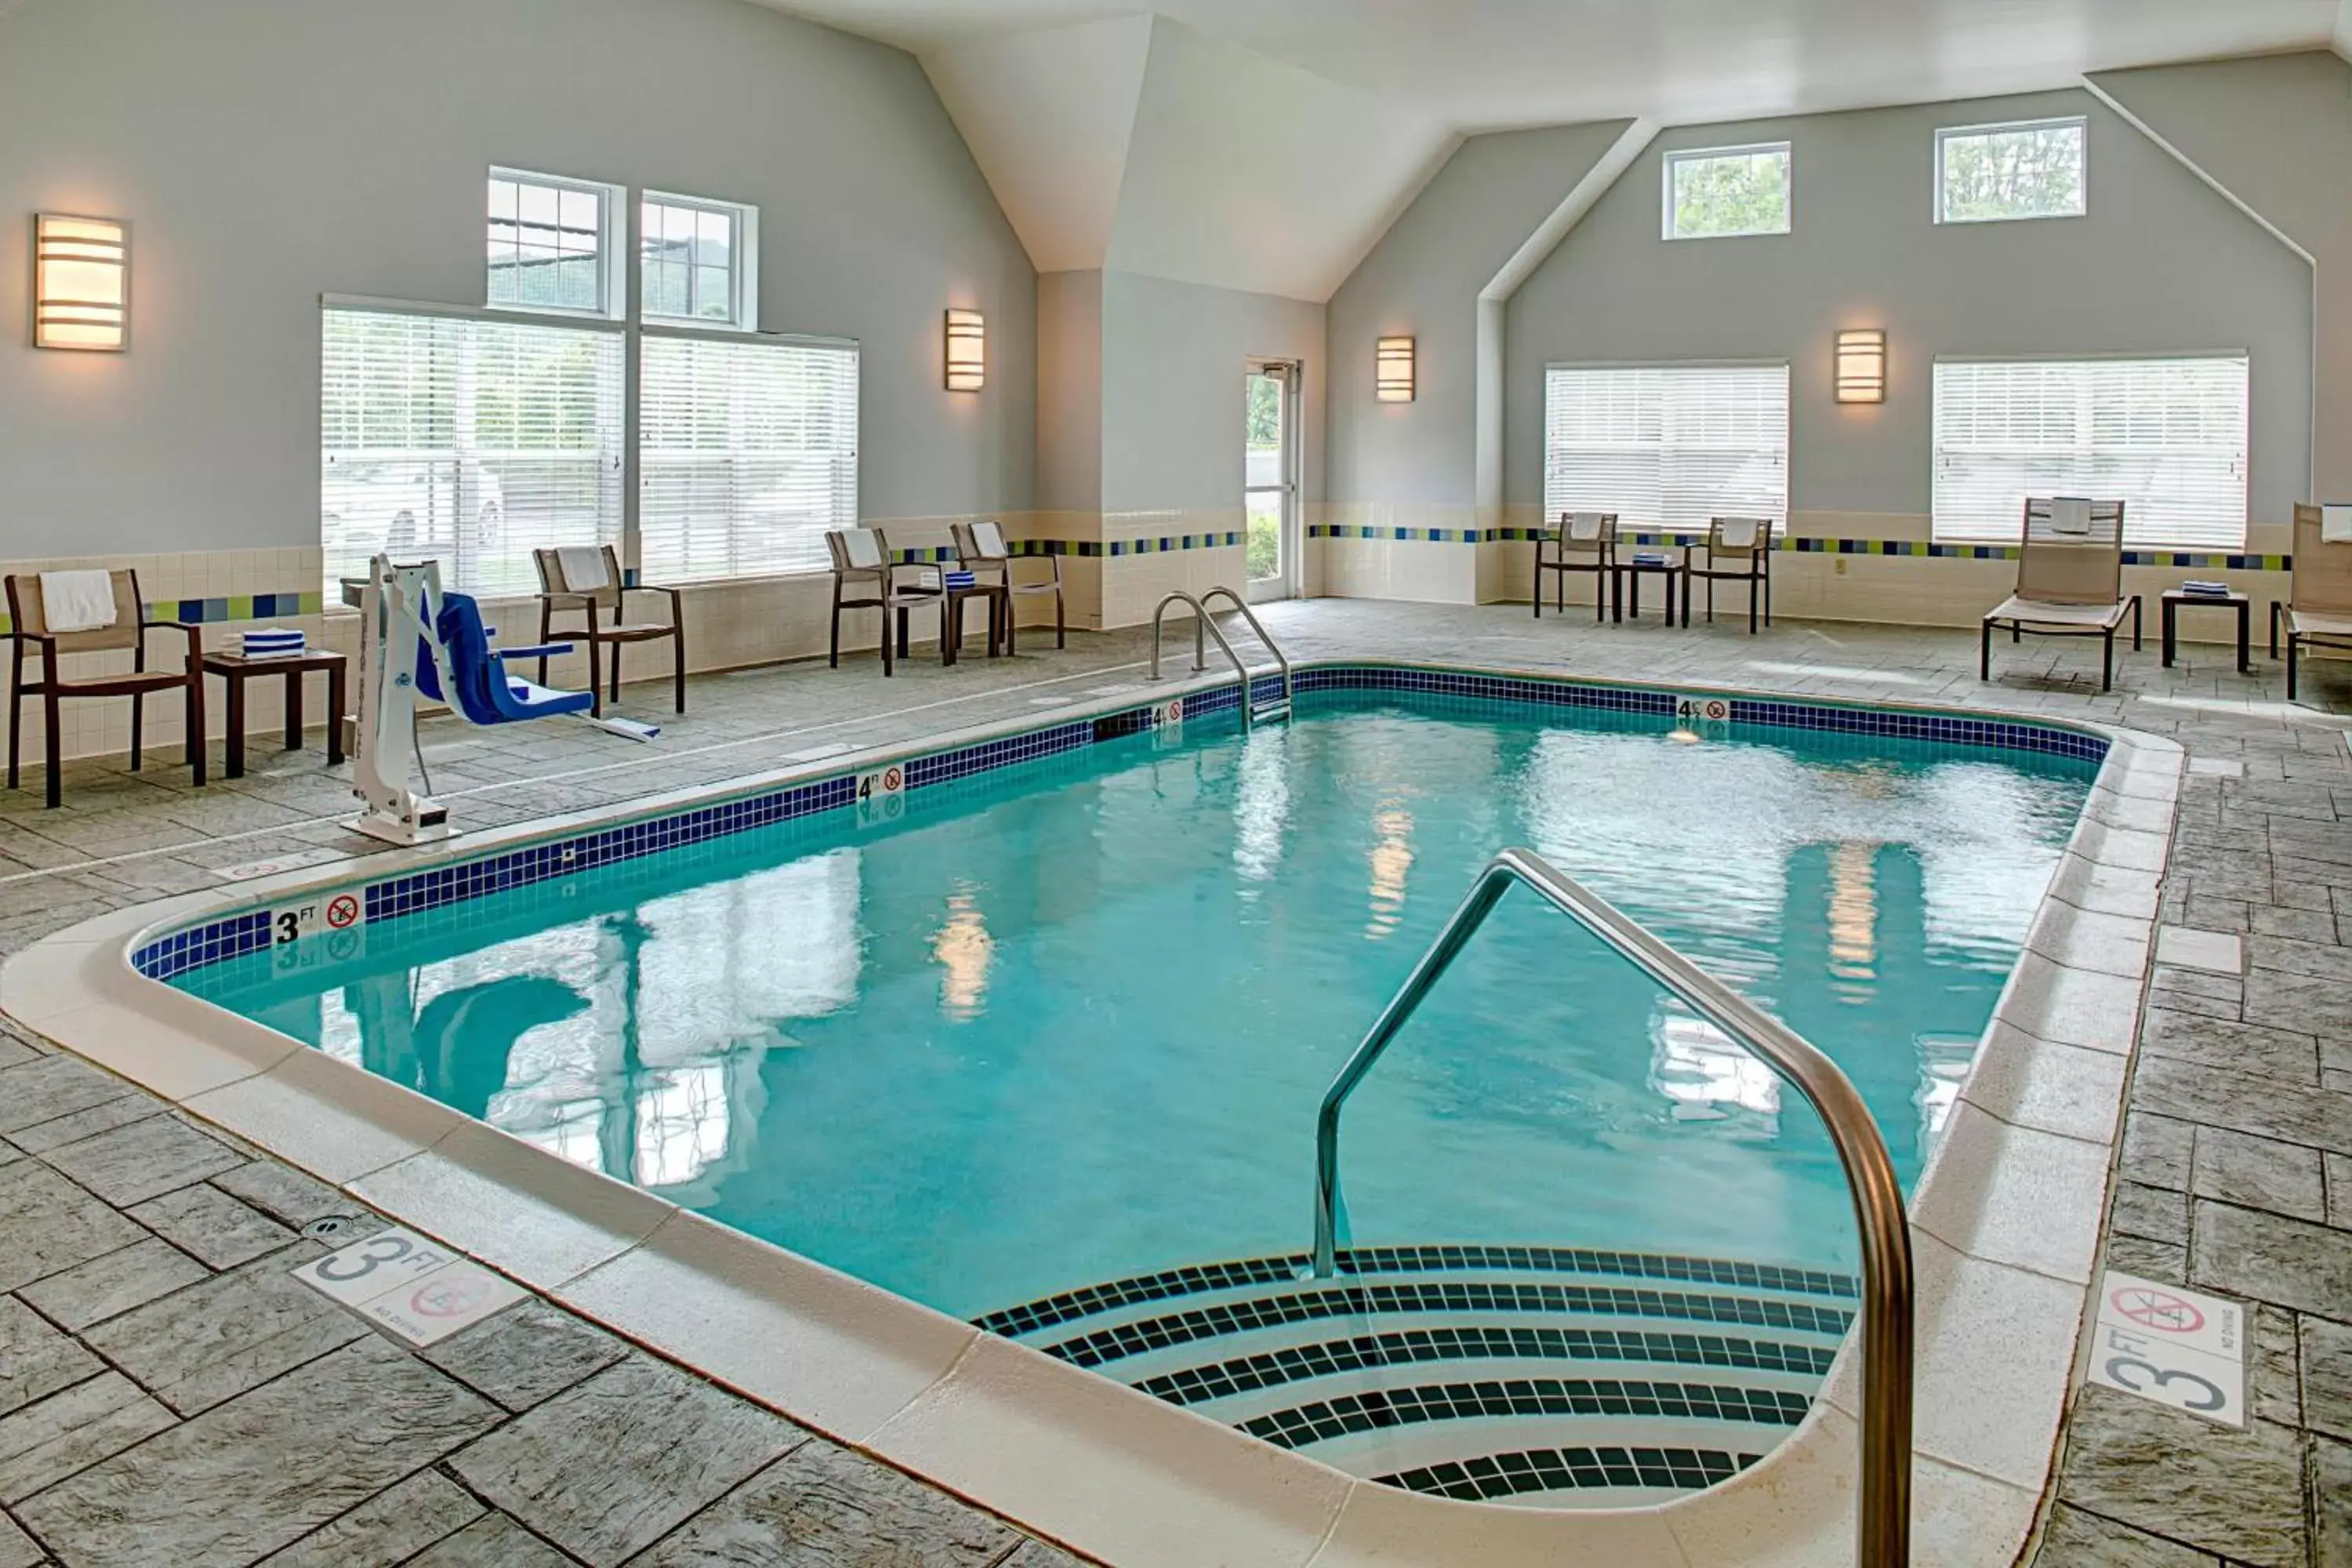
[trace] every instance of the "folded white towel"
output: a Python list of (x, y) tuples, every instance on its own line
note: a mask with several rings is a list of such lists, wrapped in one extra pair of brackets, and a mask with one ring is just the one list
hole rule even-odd
[(2093, 502), (2084, 498), (2058, 497), (2051, 500), (2051, 527), (2054, 533), (2072, 536), (2084, 536), (2091, 532)]
[(2352, 504), (2330, 504), (2321, 507), (2320, 538), (2323, 542), (2352, 542)]
[(1593, 511), (1579, 511), (1570, 513), (1568, 520), (1567, 537), (1570, 540), (1581, 542), (1591, 542), (1600, 540), (1604, 521), (1604, 514)]
[(68, 633), (100, 629), (114, 625), (118, 617), (110, 573), (105, 570), (78, 570), (40, 573), (44, 622), (49, 633)]
[(600, 547), (560, 547), (557, 552), (561, 568), (566, 585), (571, 591), (583, 593), (598, 591), (612, 585), (606, 567), (604, 550)]
[(1758, 540), (1760, 525), (1759, 519), (1727, 518), (1719, 521), (1718, 542), (1725, 550), (1748, 550), (1754, 548)]

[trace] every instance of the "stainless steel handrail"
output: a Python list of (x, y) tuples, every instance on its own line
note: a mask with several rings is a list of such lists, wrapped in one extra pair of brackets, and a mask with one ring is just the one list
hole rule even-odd
[[(1201, 596), (1200, 603), (1204, 606), (1221, 596), (1231, 603), (1250, 626), (1254, 634), (1274, 657), (1279, 668), (1283, 685), (1283, 697), (1286, 708), (1294, 699), (1294, 683), (1291, 665), (1286, 656), (1240, 595), (1228, 586), (1216, 585)], [(1243, 695), (1245, 703), (1251, 700), (1246, 685)]]
[(1852, 1080), (1818, 1048), (1702, 971), (1662, 940), (1528, 849), (1506, 848), (1492, 860), (1331, 1085), (1318, 1114), (1314, 1274), (1327, 1279), (1335, 1273), (1339, 1118), (1343, 1104), (1515, 881), (1524, 884), (1591, 931), (1799, 1089), (1820, 1114), (1838, 1153), (1853, 1196), (1862, 1243), (1862, 1485), (1857, 1561), (1864, 1568), (1905, 1568), (1908, 1559), (1913, 1407), (1913, 1263), (1902, 1193), (1884, 1141)]
[(1240, 681), (1242, 724), (1245, 730), (1251, 727), (1250, 677), (1246, 667), (1199, 599), (1182, 590), (1169, 593), (1155, 608), (1149, 679), (1155, 682), (1160, 679), (1164, 612), (1171, 605), (1180, 601), (1191, 606), (1195, 616), (1194, 672), (1205, 669), (1203, 630), (1215, 640), (1235, 669)]

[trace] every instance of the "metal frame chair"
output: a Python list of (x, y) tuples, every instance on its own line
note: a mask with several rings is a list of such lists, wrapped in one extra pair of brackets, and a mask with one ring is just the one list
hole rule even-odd
[(1013, 648), (1019, 598), (1049, 594), (1053, 595), (1057, 649), (1066, 647), (1066, 612), (1060, 555), (1053, 554), (1026, 559), (1042, 559), (1050, 565), (1050, 576), (1022, 583), (1013, 570), (1014, 560), (999, 523), (992, 520), (952, 523), (951, 533), (960, 566), (966, 570), (994, 569), (1008, 596), (1008, 616), (1003, 638), (1008, 655)]
[[(908, 612), (916, 607), (943, 606), (944, 591), (935, 568), (895, 562), (883, 531), (877, 527), (859, 527), (829, 531), (825, 537), (834, 574), (829, 665), (838, 668), (841, 614), (846, 608), (874, 607), (883, 610), (879, 647), (886, 678), (894, 674), (892, 621), (895, 611), (897, 658), (906, 658), (908, 645)], [(929, 574), (929, 581), (910, 586), (898, 582), (901, 570)], [(873, 597), (846, 597), (844, 591), (852, 584), (872, 584)]]
[(2141, 647), (2142, 607), (2139, 595), (2124, 595), (2121, 584), (2125, 502), (2075, 498), (2029, 498), (2024, 504), (2016, 591), (1983, 618), (1980, 629), (1980, 679), (1989, 680), (1991, 637), (1997, 626), (2010, 630), (2014, 643), (2024, 634), (2054, 637), (2098, 637), (2102, 638), (2102, 691), (2111, 689), (2114, 638), (2127, 610), (2132, 619), (2134, 650)]
[(2281, 621), (2285, 625), (2286, 696), (2291, 702), (2296, 699), (2299, 680), (2299, 648), (2318, 648), (2352, 655), (2352, 537), (2328, 540), (2325, 507), (2298, 504), (2294, 507), (2292, 567), (2287, 602), (2272, 605), (2271, 642), (2273, 658), (2277, 655)]
[[(207, 783), (203, 652), (200, 629), (188, 622), (147, 620), (135, 572), (118, 570), (109, 573), (117, 618), (108, 626), (71, 632), (49, 633), (39, 574), (6, 575), (4, 585), (11, 621), (10, 692), (6, 781), (9, 790), (19, 788), (22, 706), (27, 697), (41, 697), (45, 724), (46, 807), (61, 805), (61, 705), (66, 700), (128, 695), (131, 700), (130, 765), (133, 773), (142, 769), (143, 696), (178, 687), (184, 690), (186, 752), (194, 785)], [(58, 658), (68, 654), (131, 650), (134, 668), (129, 673), (71, 680), (59, 673)], [(152, 630), (176, 630), (185, 636), (184, 667), (181, 672), (147, 670), (145, 634)], [(43, 662), (40, 680), (28, 682), (24, 676), (27, 646), (38, 649)]]
[[(1618, 514), (1589, 511), (1562, 512), (1557, 530), (1538, 530), (1535, 542), (1534, 616), (1540, 619), (1543, 575), (1548, 572), (1555, 574), (1555, 609), (1565, 614), (1565, 583), (1570, 574), (1592, 574), (1596, 580), (1596, 623), (1607, 616), (1622, 621), (1622, 580), (1616, 555)], [(1591, 560), (1570, 561), (1570, 553), (1591, 556)], [(1546, 560), (1546, 544), (1552, 546), (1552, 558)]]
[[(1711, 519), (1706, 541), (1693, 547), (1704, 552), (1706, 566), (1699, 566), (1685, 559), (1685, 595), (1691, 579), (1706, 580), (1706, 616), (1710, 624), (1714, 617), (1714, 585), (1717, 581), (1745, 582), (1749, 586), (1748, 629), (1751, 636), (1757, 635), (1759, 596), (1763, 626), (1771, 625), (1770, 565), (1775, 521), (1769, 518), (1717, 517)], [(1717, 558), (1739, 560), (1746, 563), (1736, 570), (1717, 570)]]
[[(534, 549), (532, 552), (541, 584), (540, 643), (545, 645), (560, 636), (586, 641), (590, 668), (589, 691), (595, 699), (591, 710), (601, 717), (604, 688), (602, 648), (612, 646), (610, 688), (612, 700), (618, 702), (622, 682), (622, 653), (625, 645), (667, 639), (674, 642), (674, 707), (678, 713), (686, 711), (686, 654), (681, 589), (644, 584), (626, 585), (614, 545), (602, 546), (606, 582), (599, 587), (580, 587), (570, 583), (559, 549)], [(666, 595), (669, 602), (669, 624), (624, 622), (626, 597), (631, 593)], [(582, 612), (585, 626), (559, 627), (551, 624), (557, 613)], [(539, 659), (539, 683), (548, 679), (547, 658)]]

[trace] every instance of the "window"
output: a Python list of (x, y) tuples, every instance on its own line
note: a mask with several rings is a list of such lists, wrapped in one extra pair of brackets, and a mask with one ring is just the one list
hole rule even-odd
[(2084, 216), (2086, 210), (2086, 121), (2076, 117), (1999, 125), (1941, 129), (1937, 133), (1937, 216), (1939, 223), (1979, 222)]
[(740, 341), (647, 333), (641, 347), (639, 558), (648, 581), (674, 582), (814, 570), (826, 565), (824, 531), (856, 522), (858, 352), (854, 342)]
[(1789, 463), (1789, 369), (1785, 362), (1765, 364), (1616, 366), (1553, 365), (1547, 368), (1545, 513), (1548, 520), (1575, 510), (1615, 512), (1624, 529), (1703, 531), (1716, 515), (1787, 517)]
[(321, 538), (330, 598), (340, 577), (362, 575), (375, 552), (438, 559), (451, 588), (492, 595), (536, 592), (531, 548), (615, 542), (622, 537), (623, 343), (617, 331), (330, 306), (322, 313)]
[(614, 239), (614, 226), (624, 195), (616, 186), (493, 168), (488, 178), (487, 302), (493, 307), (619, 317), (621, 300), (613, 263), (619, 248)]
[(756, 208), (648, 192), (642, 202), (640, 225), (641, 310), (644, 316), (750, 330), (754, 329)]
[(1673, 239), (1785, 234), (1790, 229), (1791, 155), (1790, 144), (1784, 142), (1744, 147), (1669, 153), (1664, 161), (1664, 238)]
[(2126, 544), (2137, 548), (2243, 549), (2247, 515), (2249, 358), (2235, 354), (2178, 358), (1937, 362), (1934, 373), (1933, 537), (1940, 542), (2016, 542), (2025, 500), (2032, 495), (2071, 495), (2126, 500)]

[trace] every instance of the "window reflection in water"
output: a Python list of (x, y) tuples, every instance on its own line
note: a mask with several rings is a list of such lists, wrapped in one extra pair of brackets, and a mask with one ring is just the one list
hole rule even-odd
[(969, 1020), (981, 1016), (995, 947), (970, 883), (961, 883), (947, 900), (948, 919), (932, 939), (932, 953), (941, 966), (940, 1002), (942, 1014), (952, 1019)]
[(1778, 1131), (1780, 1084), (1768, 1067), (1706, 1021), (1668, 1006), (1658, 1014), (1651, 1087), (1673, 1102), (1673, 1115), (1676, 1121), (1716, 1120), (1737, 1116), (1750, 1120), (1758, 1131), (1769, 1136)]
[(1271, 881), (1278, 871), (1291, 803), (1284, 729), (1279, 727), (1253, 731), (1243, 745), (1234, 806), (1237, 832), (1233, 854), (1235, 867), (1244, 881)]
[(1370, 872), (1369, 895), (1370, 916), (1365, 933), (1374, 940), (1384, 938), (1396, 930), (1404, 907), (1407, 878), (1415, 858), (1411, 844), (1414, 822), (1410, 813), (1401, 808), (1386, 808), (1375, 814), (1372, 824), (1378, 837), (1368, 856)]
[(726, 1064), (715, 1061), (646, 1073), (635, 1086), (635, 1139), (632, 1180), (644, 1186), (663, 1188), (692, 1181), (727, 1152), (730, 1122)]
[(1922, 1035), (1917, 1041), (1921, 1078), (1916, 1096), (1918, 1157), (1923, 1162), (1927, 1158), (1951, 1111), (1975, 1057), (1979, 1043), (1974, 1037)]
[(1866, 841), (1849, 841), (1833, 846), (1829, 858), (1828, 953), (1832, 993), (1842, 1001), (1855, 1006), (1868, 1004), (1875, 979), (1877, 899), (1874, 870), (1877, 844)]

